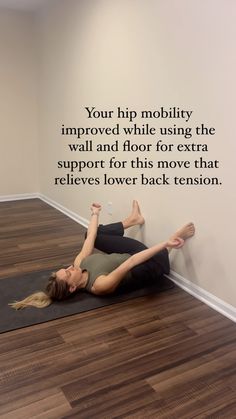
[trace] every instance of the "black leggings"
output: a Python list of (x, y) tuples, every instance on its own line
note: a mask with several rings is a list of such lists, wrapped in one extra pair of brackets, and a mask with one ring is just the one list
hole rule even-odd
[[(142, 243), (132, 238), (124, 237), (124, 231), (123, 224), (120, 222), (104, 225), (99, 225), (95, 242), (95, 248), (107, 254), (114, 253), (127, 253), (132, 255), (148, 248)], [(131, 272), (131, 276), (135, 286), (136, 287), (147, 285), (147, 282), (152, 282), (163, 276), (163, 274), (168, 274), (170, 269), (169, 260), (169, 255), (167, 249), (164, 249), (148, 260), (132, 268)], [(124, 285), (125, 281), (123, 279), (122, 284)]]

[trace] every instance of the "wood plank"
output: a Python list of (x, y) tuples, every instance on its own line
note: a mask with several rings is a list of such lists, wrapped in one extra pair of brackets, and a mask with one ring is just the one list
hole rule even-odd
[[(0, 335), (0, 391), (1, 397), (0, 416), (4, 418), (83, 418), (110, 419), (114, 418), (155, 419), (227, 418), (232, 419), (236, 416), (236, 325), (176, 286), (167, 292), (143, 297), (57, 320)], [(0, 279), (4, 280), (19, 273), (35, 272), (44, 269), (53, 270), (63, 264), (69, 263), (82, 245), (85, 229), (58, 211), (38, 199), (0, 203)]]
[(43, 398), (33, 400), (31, 396), (31, 399), (27, 402), (29, 403), (24, 405), (21, 407), (18, 406), (14, 411), (14, 404), (11, 408), (11, 411), (4, 414), (4, 419), (13, 419), (18, 418), (16, 419), (34, 418), (57, 419), (66, 413), (70, 410), (70, 405), (60, 390), (57, 390), (56, 394), (48, 395), (45, 394)]

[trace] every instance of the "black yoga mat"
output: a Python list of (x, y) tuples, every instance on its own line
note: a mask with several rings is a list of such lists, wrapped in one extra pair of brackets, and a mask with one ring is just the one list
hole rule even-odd
[(155, 293), (173, 288), (174, 284), (169, 279), (164, 276), (153, 283), (149, 283), (147, 287), (140, 287), (137, 289), (130, 289), (130, 287), (121, 287), (113, 294), (102, 296), (95, 296), (84, 291), (77, 293), (67, 300), (59, 302), (55, 302), (46, 308), (40, 309), (32, 307), (17, 311), (11, 308), (8, 304), (16, 300), (20, 300), (34, 292), (44, 290), (51, 271), (41, 271), (33, 273), (0, 280), (0, 333), (9, 331), (41, 323), (91, 310), (97, 308), (121, 302), (130, 299)]

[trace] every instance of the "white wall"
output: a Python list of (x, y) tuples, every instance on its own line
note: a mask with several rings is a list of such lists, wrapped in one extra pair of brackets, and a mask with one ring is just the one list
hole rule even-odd
[[(190, 241), (183, 250), (172, 253), (173, 269), (184, 277), (227, 302), (235, 306), (236, 287), (234, 277), (234, 262), (235, 204), (233, 182), (233, 171), (235, 154), (234, 121), (233, 113), (235, 97), (232, 93), (235, 88), (235, 18), (236, 6), (233, 1), (222, 1), (168, 0), (162, 1), (122, 0), (118, 2), (105, 0), (77, 1), (58, 1), (41, 15), (42, 56), (41, 87), (41, 166), (41, 187), (44, 194), (86, 218), (91, 200), (101, 201), (104, 205), (111, 200), (115, 209), (112, 217), (105, 212), (102, 217), (103, 222), (121, 218), (129, 211), (131, 198), (137, 198), (140, 202), (147, 221), (141, 235), (149, 245), (164, 239), (178, 226), (190, 220), (195, 222), (197, 230), (196, 237)], [(84, 186), (53, 186), (53, 177), (62, 175), (56, 167), (57, 161), (71, 159), (72, 155), (67, 148), (67, 139), (59, 134), (62, 122), (68, 126), (86, 126), (92, 123), (87, 120), (83, 111), (83, 106), (95, 106), (100, 109), (108, 109), (120, 106), (136, 109), (157, 109), (161, 106), (176, 106), (194, 111), (193, 125), (203, 122), (216, 128), (216, 135), (211, 138), (204, 137), (201, 142), (209, 145), (208, 160), (221, 160), (221, 168), (206, 175), (220, 176), (223, 186), (116, 187)], [(90, 176), (96, 172), (90, 170), (82, 174)], [(77, 155), (77, 159), (90, 157), (85, 154)], [(149, 137), (141, 140), (149, 143)], [(185, 153), (185, 160), (191, 157)], [(107, 138), (99, 139), (107, 143)], [(156, 154), (148, 157), (155, 159)], [(176, 152), (172, 158), (178, 158)], [(191, 159), (195, 158), (192, 152)]]
[[(190, 220), (195, 222), (197, 230), (195, 238), (188, 242), (185, 248), (172, 254), (172, 267), (176, 272), (217, 297), (235, 306), (236, 287), (234, 277), (235, 194), (234, 190), (235, 128), (234, 120), (235, 98), (235, 31), (236, 3), (232, 0), (208, 0), (204, 1), (186, 0), (111, 0), (60, 0), (51, 2), (38, 15), (39, 46), (34, 37), (34, 20), (29, 21), (27, 16), (9, 15), (1, 29), (5, 38), (11, 40), (12, 44), (8, 49), (2, 40), (5, 73), (0, 77), (0, 81), (6, 80), (9, 72), (11, 82), (4, 89), (4, 98), (10, 103), (7, 117), (2, 126), (2, 134), (6, 147), (1, 159), (2, 178), (6, 178), (10, 164), (17, 165), (18, 177), (13, 176), (3, 184), (3, 194), (36, 191), (37, 185), (36, 168), (36, 134), (37, 130), (35, 93), (38, 87), (40, 92), (39, 157), (41, 193), (82, 216), (88, 218), (90, 201), (100, 201), (105, 208), (108, 201), (113, 203), (113, 216), (104, 211), (101, 218), (102, 222), (117, 220), (125, 216), (130, 209), (131, 200), (135, 198), (139, 200), (147, 221), (140, 234), (133, 230), (133, 235), (144, 240), (149, 245), (164, 239), (177, 227)], [(202, 142), (209, 145), (208, 160), (220, 160), (220, 168), (207, 174), (220, 177), (223, 185), (206, 187), (200, 186), (136, 187), (76, 186), (54, 186), (54, 177), (63, 175), (56, 167), (58, 160), (70, 160), (72, 156), (67, 147), (68, 139), (60, 135), (61, 123), (70, 126), (91, 126), (83, 110), (84, 106), (95, 106), (101, 109), (109, 109), (121, 106), (137, 110), (176, 106), (194, 111), (191, 126), (203, 122), (216, 128), (216, 135), (211, 138), (203, 137)], [(33, 45), (37, 45), (35, 51), (40, 53), (39, 67), (34, 67), (37, 61), (33, 61)], [(83, 171), (84, 176), (103, 175), (98, 171)], [(73, 158), (91, 159), (91, 155), (84, 153)], [(195, 153), (185, 153), (184, 159), (195, 159)], [(21, 152), (25, 143), (29, 149), (29, 153)], [(100, 137), (95, 141), (108, 142), (108, 138)], [(138, 141), (151, 142), (151, 138), (143, 137)], [(156, 160), (156, 153), (151, 153), (147, 158)], [(170, 172), (186, 176), (187, 172)], [(39, 72), (38, 86), (34, 80)], [(173, 152), (172, 160), (180, 156)], [(123, 153), (118, 153), (118, 157), (124, 159)], [(125, 136), (120, 136), (118, 140), (123, 141)], [(11, 134), (6, 133), (11, 125)], [(180, 140), (169, 138), (171, 142)], [(129, 153), (124, 158), (132, 158)], [(151, 176), (153, 171), (145, 172)], [(135, 169), (130, 175), (135, 176)]]
[(35, 22), (31, 14), (0, 9), (0, 49), (1, 53), (0, 78), (0, 89), (1, 93), (0, 100), (1, 129), (0, 142), (1, 146), (0, 161), (0, 195), (6, 195), (37, 192), (39, 188), (38, 157), (38, 105), (37, 101), (38, 77), (37, 46), (35, 32)]

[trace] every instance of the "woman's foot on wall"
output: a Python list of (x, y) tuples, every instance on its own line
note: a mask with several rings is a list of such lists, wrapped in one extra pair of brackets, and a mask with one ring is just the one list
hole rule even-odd
[(143, 225), (145, 221), (144, 217), (142, 216), (140, 208), (138, 203), (137, 200), (133, 200), (132, 206), (132, 210), (130, 215), (123, 221), (123, 224), (124, 228), (128, 228), (132, 226), (139, 225)]
[(174, 239), (179, 237), (183, 239), (184, 240), (186, 240), (192, 237), (195, 233), (195, 227), (193, 223), (191, 222), (189, 223), (188, 223), (176, 231), (171, 237), (171, 239)]

